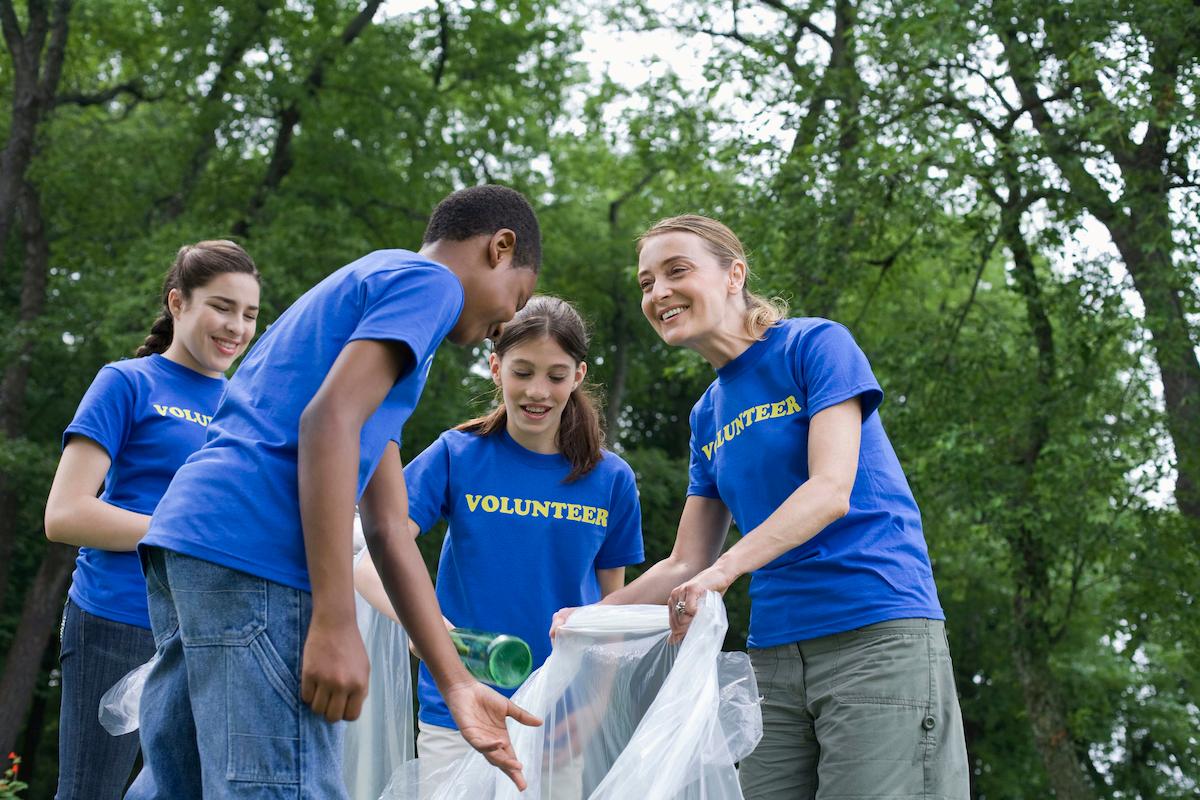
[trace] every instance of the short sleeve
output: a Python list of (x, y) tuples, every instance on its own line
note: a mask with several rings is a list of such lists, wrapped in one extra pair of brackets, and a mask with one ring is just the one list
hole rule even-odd
[(806, 390), (808, 414), (810, 418), (825, 409), (856, 396), (861, 398), (863, 419), (871, 415), (882, 402), (883, 393), (873, 373), (866, 356), (845, 327), (835, 322), (824, 321), (804, 335), (797, 350), (795, 365), (801, 382)]
[(426, 532), (439, 520), (447, 516), (449, 512), (449, 491), (450, 453), (444, 435), (436, 440), (405, 467), (404, 473), (409, 505), (409, 516), (419, 527), (422, 533)]
[(712, 498), (719, 498), (719, 492), (716, 483), (709, 466), (709, 462), (698, 439), (697, 430), (699, 415), (699, 404), (692, 411), (690, 420), (691, 428), (690, 442), (689, 481), (687, 492), (688, 497), (694, 495)]
[(641, 522), (642, 516), (636, 483), (632, 470), (625, 462), (620, 461), (621, 469), (614, 486), (605, 539), (595, 559), (595, 568), (602, 569), (621, 567), (641, 563), (645, 559)]
[(101, 369), (82, 399), (71, 422), (63, 433), (62, 444), (64, 450), (72, 435), (81, 435), (93, 440), (105, 449), (111, 460), (115, 461), (125, 444), (131, 431), (135, 404), (135, 390), (129, 379), (117, 369), (110, 365)]
[(464, 299), (463, 289), (457, 278), (448, 269), (432, 264), (418, 264), (392, 269), (381, 269), (367, 276), (363, 282), (362, 315), (347, 341), (364, 340), (396, 341), (404, 344), (412, 351), (415, 368), (423, 368), (424, 363), (454, 326), (462, 310)]

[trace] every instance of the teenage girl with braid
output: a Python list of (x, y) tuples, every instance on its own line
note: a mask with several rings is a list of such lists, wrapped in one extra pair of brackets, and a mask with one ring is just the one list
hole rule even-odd
[(225, 373), (255, 335), (261, 282), (255, 263), (239, 245), (219, 239), (182, 247), (163, 282), (162, 312), (134, 358), (103, 366), (85, 395), (63, 437), (64, 448), (46, 505), (45, 528), (49, 540), (80, 546), (63, 620), (60, 662), (62, 673), (58, 800), (121, 798), (140, 746), (137, 732), (111, 737), (98, 723), (98, 706), (103, 693), (129, 671), (148, 660), (155, 650), (147, 608), (146, 588), (135, 547), (148, 529), (150, 517), (178, 467), (205, 441), (206, 428), (225, 387)]

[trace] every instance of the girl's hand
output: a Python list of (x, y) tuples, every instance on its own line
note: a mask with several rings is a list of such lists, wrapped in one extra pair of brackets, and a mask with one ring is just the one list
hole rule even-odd
[(706, 591), (715, 591), (723, 596), (732, 581), (715, 565), (700, 573), (694, 578), (678, 586), (671, 591), (668, 601), (669, 617), (671, 632), (669, 640), (670, 644), (677, 644), (682, 641), (698, 609), (701, 598)]
[(521, 764), (517, 758), (506, 729), (506, 719), (510, 717), (524, 725), (541, 726), (541, 720), (514, 704), (510, 700), (474, 680), (452, 686), (442, 695), (464, 739), (485, 757), (487, 761), (505, 773), (522, 792), (526, 787)]
[(549, 636), (553, 642), (558, 628), (565, 623), (578, 607), (567, 607), (561, 609), (553, 615)]

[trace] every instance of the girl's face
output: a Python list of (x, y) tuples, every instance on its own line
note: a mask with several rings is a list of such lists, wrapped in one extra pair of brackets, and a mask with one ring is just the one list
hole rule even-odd
[(168, 298), (168, 305), (174, 318), (174, 329), (172, 341), (164, 356), (211, 377), (218, 377), (229, 369), (235, 359), (242, 354), (255, 334), (261, 289), (257, 280), (249, 273), (220, 273), (203, 286), (195, 288), (186, 300), (179, 291), (172, 290)]
[(510, 348), (502, 357), (492, 352), (489, 362), (494, 382), (501, 388), (507, 414), (508, 431), (519, 444), (537, 452), (557, 452), (556, 438), (564, 409), (571, 394), (583, 381), (587, 370), (586, 362), (577, 362), (552, 338), (547, 336), (525, 341)]
[(682, 231), (669, 231), (644, 240), (638, 263), (638, 279), (642, 294), (641, 306), (644, 314), (661, 338), (668, 344), (702, 349), (707, 338), (726, 330), (740, 330), (743, 326), (744, 309), (739, 301), (746, 276), (746, 264), (738, 260), (725, 269), (700, 236)]

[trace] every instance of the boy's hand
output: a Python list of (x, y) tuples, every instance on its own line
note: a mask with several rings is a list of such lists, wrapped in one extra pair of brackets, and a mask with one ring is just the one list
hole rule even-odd
[(351, 721), (359, 718), (366, 695), (370, 668), (363, 642), (355, 624), (322, 624), (314, 620), (310, 625), (303, 652), (301, 675), (301, 698), (317, 714), (323, 715), (331, 723), (344, 720)]
[(505, 697), (476, 681), (454, 684), (443, 697), (464, 738), (492, 764), (505, 773), (522, 792), (526, 787), (521, 764), (517, 758), (506, 729), (506, 720), (508, 716), (525, 725), (541, 726), (541, 720), (517, 706)]

